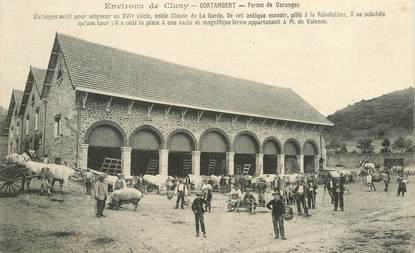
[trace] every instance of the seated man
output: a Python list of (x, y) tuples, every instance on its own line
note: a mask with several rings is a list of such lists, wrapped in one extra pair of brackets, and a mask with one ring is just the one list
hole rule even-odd
[(238, 186), (236, 185), (234, 189), (232, 189), (229, 195), (230, 199), (235, 200), (236, 204), (236, 210), (238, 211), (240, 205), (242, 194), (242, 193)]
[(248, 188), (247, 187), (246, 192), (244, 196), (244, 199), (243, 199), (245, 203), (249, 203), (251, 204), (253, 208), (251, 208), (250, 212), (253, 213), (255, 208), (256, 208), (256, 200), (253, 194), (252, 193), (252, 189)]

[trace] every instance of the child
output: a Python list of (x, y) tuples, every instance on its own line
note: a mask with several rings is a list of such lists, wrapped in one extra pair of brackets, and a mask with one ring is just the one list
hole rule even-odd
[(203, 199), (203, 195), (201, 192), (197, 192), (196, 195), (197, 196), (195, 200), (193, 201), (192, 206), (192, 210), (194, 213), (195, 217), (196, 233), (196, 237), (199, 237), (199, 222), (203, 233), (203, 237), (206, 238), (206, 233), (205, 229), (204, 218), (203, 213), (204, 215), (204, 209), (203, 205), (205, 204), (206, 206), (207, 202)]
[(271, 195), (273, 195), (274, 199), (267, 203), (266, 207), (271, 210), (272, 210), (272, 218), (275, 236), (275, 239), (278, 239), (280, 233), (283, 240), (287, 240), (286, 239), (284, 232), (284, 216), (283, 218), (284, 212), (284, 204), (282, 200), (279, 192), (275, 192)]
[(50, 185), (50, 180), (51, 182), (49, 168), (45, 167), (41, 170), (40, 176), (41, 190), (40, 195), (43, 195), (43, 191), (46, 190), (48, 195), (51, 196)]

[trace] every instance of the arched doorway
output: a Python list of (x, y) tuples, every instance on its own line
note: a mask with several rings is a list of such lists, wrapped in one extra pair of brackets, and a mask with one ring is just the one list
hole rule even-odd
[(300, 153), (300, 147), (297, 141), (293, 140), (289, 140), (285, 142), (284, 147), (284, 152), (285, 156), (284, 161), (285, 172), (286, 174), (299, 173), (300, 171), (299, 162), (298, 164), (297, 158)]
[(200, 165), (201, 175), (227, 175), (228, 173), (226, 161), (226, 153), (229, 149), (229, 140), (226, 135), (218, 130), (208, 130), (201, 136), (200, 141), (201, 161)]
[(306, 141), (303, 146), (304, 162), (304, 173), (315, 173), (318, 165), (318, 149), (316, 144), (311, 141)]
[(173, 176), (183, 176), (187, 174), (192, 174), (192, 156), (191, 152), (195, 150), (196, 145), (194, 139), (192, 135), (186, 131), (177, 131), (170, 135), (168, 143), (169, 154), (168, 161), (168, 175)]
[(162, 147), (162, 139), (161, 135), (157, 130), (150, 127), (142, 127), (137, 129), (131, 134), (130, 139), (130, 146), (132, 147), (131, 158), (131, 174), (135, 176), (142, 175), (146, 174), (147, 172), (151, 174), (159, 174), (159, 151)]
[(256, 155), (259, 150), (259, 145), (257, 140), (253, 134), (243, 133), (236, 136), (234, 142), (234, 149), (235, 155), (234, 159), (235, 169), (235, 174), (241, 174), (244, 167), (250, 165), (250, 168), (248, 174), (253, 175), (255, 174), (256, 164)]
[(264, 153), (263, 161), (263, 173), (266, 174), (275, 174), (277, 173), (278, 163), (278, 156), (281, 152), (281, 148), (280, 144), (277, 140), (273, 138), (269, 138), (264, 141), (263, 148), (263, 155)]
[(93, 127), (86, 136), (86, 140), (89, 145), (88, 152), (88, 167), (95, 170), (99, 170), (104, 162), (105, 158), (121, 159), (121, 146), (123, 146), (123, 135), (120, 131), (115, 125), (109, 124), (100, 124), (100, 125)]

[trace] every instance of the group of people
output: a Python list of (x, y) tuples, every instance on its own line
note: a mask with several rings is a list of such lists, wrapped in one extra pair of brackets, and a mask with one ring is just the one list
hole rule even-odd
[(345, 186), (346, 180), (343, 173), (340, 173), (340, 177), (334, 177), (329, 173), (328, 172), (325, 184), (324, 187), (325, 192), (327, 190), (331, 198), (331, 203), (334, 204), (334, 211), (337, 211), (339, 207), (341, 211), (344, 211), (344, 198)]
[[(256, 207), (256, 200), (258, 199), (258, 205), (272, 210), (272, 219), (275, 236), (275, 239), (281, 238), (286, 240), (284, 226), (284, 216), (287, 206), (296, 204), (298, 215), (311, 216), (308, 210), (316, 208), (316, 198), (318, 185), (314, 177), (304, 177), (300, 176), (295, 182), (285, 182), (276, 180), (274, 184), (273, 199), (266, 202), (265, 194), (269, 186), (262, 178), (255, 182), (255, 190), (251, 188), (245, 188), (243, 193), (239, 181), (233, 181), (234, 177), (225, 177), (221, 176), (219, 182), (220, 186), (219, 190), (224, 193), (228, 189), (230, 190), (229, 198), (237, 201), (236, 211), (242, 202), (251, 203)], [(206, 236), (206, 226), (204, 218), (204, 214), (211, 211), (213, 184), (211, 180), (205, 179), (196, 192), (196, 197), (191, 205), (191, 209), (195, 217), (196, 236), (199, 237), (201, 229), (204, 238)], [(328, 173), (324, 185), (324, 193), (328, 192), (335, 211), (339, 210), (344, 211), (344, 198), (346, 178), (342, 173), (336, 177)], [(192, 183), (189, 177), (175, 179), (171, 187), (177, 197), (176, 202), (175, 209), (179, 208), (184, 209), (189, 202), (187, 198), (192, 188)], [(97, 202), (97, 217), (106, 217), (103, 213), (108, 194), (104, 181), (104, 177), (100, 176), (95, 184), (94, 191), (95, 198)], [(94, 180), (94, 175), (88, 170), (85, 176), (86, 192), (91, 195), (91, 190)], [(407, 180), (403, 175), (398, 175), (398, 196), (405, 193)], [(126, 187), (126, 183), (121, 174), (114, 185), (114, 190)], [(374, 191), (373, 179), (370, 182)], [(256, 191), (258, 198), (254, 197)]]
[[(117, 175), (118, 179), (115, 182), (113, 186), (109, 185), (105, 182), (106, 175), (104, 174), (98, 175), (96, 181), (96, 177), (92, 171), (88, 168), (85, 173), (84, 176), (85, 188), (86, 194), (90, 195), (94, 194), (94, 197), (96, 201), (96, 217), (99, 218), (105, 217), (104, 212), (106, 202), (108, 198), (108, 192), (109, 190), (113, 191), (127, 187), (127, 184), (122, 174)], [(92, 193), (92, 189), (95, 191)], [(120, 207), (122, 204), (120, 202)]]
[[(366, 184), (368, 187), (368, 191), (376, 191), (376, 188), (374, 182), (383, 181), (385, 186), (384, 191), (388, 192), (389, 185), (391, 178), (391, 176), (390, 169), (386, 168), (382, 171), (378, 170), (367, 170), (365, 180), (366, 180)], [(397, 196), (404, 196), (405, 192), (406, 192), (407, 176), (401, 171), (402, 172), (398, 172), (397, 179), (398, 186), (397, 189)], [(378, 181), (375, 180), (375, 177), (379, 177)]]
[[(176, 197), (177, 196), (175, 209), (178, 209), (180, 203), (181, 210), (182, 209), (184, 209), (184, 206), (187, 202), (186, 198), (189, 194), (191, 187), (191, 183), (190, 178), (184, 178), (186, 179), (179, 178), (177, 185), (176, 182), (173, 186)], [(208, 179), (204, 179), (203, 182), (200, 187), (200, 194), (202, 194), (204, 202), (204, 206), (203, 206), (205, 211), (211, 211), (212, 191), (213, 191), (211, 183)]]
[(316, 205), (316, 198), (318, 185), (314, 179), (314, 177), (300, 177), (297, 181), (293, 182), (288, 181), (280, 184), (279, 188), (274, 188), (281, 193), (283, 202), (288, 205), (296, 204), (298, 213), (301, 214), (301, 206), (303, 206), (304, 213), (305, 213), (307, 217), (308, 209), (315, 209)]

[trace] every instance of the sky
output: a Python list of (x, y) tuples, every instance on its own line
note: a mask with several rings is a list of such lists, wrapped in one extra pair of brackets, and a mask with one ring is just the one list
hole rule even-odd
[[(273, 85), (291, 88), (324, 115), (328, 115), (353, 103), (410, 87), (415, 85), (415, 30), (414, 5), (413, 1), (365, 0), (351, 0), (346, 3), (342, 0), (324, 1), (320, 0), (308, 1), (300, 1), (301, 10), (318, 11), (368, 11), (385, 10), (386, 18), (366, 18), (330, 21), (328, 25), (303, 25), (252, 27), (143, 27), (116, 28), (104, 27), (79, 27), (74, 21), (37, 21), (33, 19), (34, 14), (99, 13), (113, 13), (117, 11), (104, 10), (104, 1), (84, 1), (16, 0), (12, 1), (0, 0), (0, 106), (8, 107), (12, 89), (24, 89), (30, 65), (46, 69), (49, 59), (56, 31), (106, 45), (192, 67)], [(115, 0), (111, 3), (123, 2), (148, 4), (149, 1)]]

